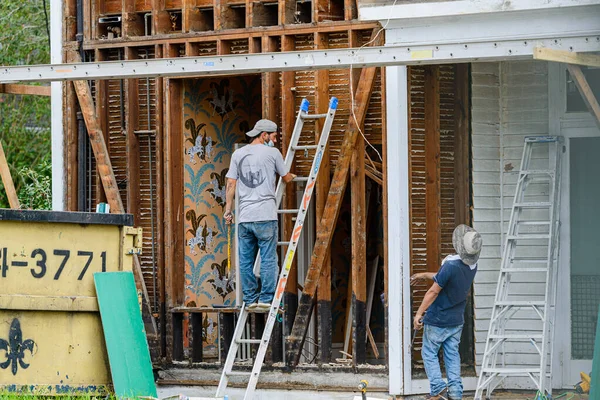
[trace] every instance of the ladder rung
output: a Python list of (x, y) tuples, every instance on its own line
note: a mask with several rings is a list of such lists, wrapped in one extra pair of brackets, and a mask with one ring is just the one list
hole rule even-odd
[(539, 339), (539, 340), (543, 339), (543, 335), (539, 334), (526, 335), (520, 334), (513, 334), (493, 335), (494, 334), (487, 336), (491, 339), (497, 339), (518, 340), (522, 340)]
[(530, 374), (539, 374), (541, 368), (536, 368), (482, 368), (482, 373), (488, 373), (492, 374), (494, 373), (510, 375), (523, 375), (527, 376)]
[(324, 118), (328, 116), (328, 114), (326, 113), (324, 114), (301, 114), (302, 119), (308, 120)]
[(529, 272), (547, 272), (548, 268), (504, 268), (500, 270), (502, 271), (501, 272), (515, 273), (515, 272), (519, 273), (524, 272), (522, 273)]
[(226, 375), (229, 376), (251, 376), (252, 374), (251, 372), (241, 371), (229, 371), (231, 372), (226, 372)]
[(295, 182), (307, 182), (309, 179), (309, 177), (297, 177), (292, 180)]
[(295, 146), (291, 148), (296, 151), (299, 150), (313, 150), (318, 148), (318, 145), (303, 145), (299, 146)]
[(543, 143), (556, 142), (560, 141), (558, 136), (528, 136), (526, 137), (525, 138), (525, 142), (530, 143)]
[(549, 259), (545, 258), (534, 258), (520, 257), (516, 257), (511, 260), (511, 263), (533, 263), (531, 264), (542, 263), (547, 264)]
[(537, 301), (515, 300), (505, 300), (503, 301), (497, 301), (494, 305), (501, 306), (515, 306), (519, 307), (538, 306), (545, 306), (546, 302), (542, 300), (543, 301)]
[(506, 237), (510, 240), (524, 240), (543, 239), (550, 239), (550, 235), (548, 234), (521, 234), (519, 235), (509, 235)]
[(520, 173), (522, 175), (554, 175), (556, 171), (552, 170), (521, 170)]
[(239, 344), (259, 344), (261, 343), (261, 339), (240, 339), (235, 341)]
[(280, 246), (287, 246), (291, 243), (288, 241), (281, 241), (277, 243), (279, 247)]
[(514, 207), (525, 208), (548, 208), (552, 206), (552, 203), (548, 202), (525, 202), (521, 203), (514, 203)]
[(297, 209), (281, 209), (277, 211), (280, 214), (296, 214), (301, 210)]
[(550, 221), (518, 221), (516, 222), (520, 225), (527, 226), (549, 225), (550, 225)]

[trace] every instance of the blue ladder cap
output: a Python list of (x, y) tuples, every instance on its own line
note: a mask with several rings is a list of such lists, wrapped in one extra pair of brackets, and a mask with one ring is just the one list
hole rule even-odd
[(330, 108), (334, 110), (336, 110), (338, 105), (338, 99), (336, 97), (332, 97), (330, 101)]
[(307, 99), (303, 99), (301, 103), (301, 111), (308, 112), (309, 108), (309, 101)]

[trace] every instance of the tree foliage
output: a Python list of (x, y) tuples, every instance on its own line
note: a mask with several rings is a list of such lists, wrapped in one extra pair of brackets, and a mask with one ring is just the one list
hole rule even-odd
[[(7, 94), (0, 94), (0, 137), (18, 194), (25, 207), (48, 208), (51, 199), (29, 199), (36, 193), (50, 193), (51, 162), (50, 117), (50, 98), (41, 96), (26, 96)], [(50, 51), (44, 0), (0, 0), (0, 65), (47, 64), (50, 60)], [(5, 208), (9, 206), (4, 188), (0, 181), (0, 208)]]

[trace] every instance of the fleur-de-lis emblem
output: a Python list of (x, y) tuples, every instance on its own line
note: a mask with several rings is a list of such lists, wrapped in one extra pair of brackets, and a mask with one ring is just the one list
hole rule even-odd
[(6, 350), (6, 361), (0, 363), (0, 368), (6, 369), (11, 365), (11, 371), (13, 375), (16, 375), (18, 370), (18, 364), (24, 369), (29, 368), (29, 364), (24, 362), (25, 350), (29, 350), (33, 356), (35, 343), (30, 339), (22, 340), (22, 333), (19, 320), (16, 317), (12, 322), (10, 328), (8, 341), (0, 338), (0, 350)]

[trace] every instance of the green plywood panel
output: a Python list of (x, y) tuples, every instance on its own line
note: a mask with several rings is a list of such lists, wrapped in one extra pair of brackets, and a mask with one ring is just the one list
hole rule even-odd
[(157, 397), (149, 350), (140, 310), (134, 278), (132, 272), (105, 272), (94, 274), (95, 284), (98, 300), (115, 393), (120, 398), (143, 396)]

